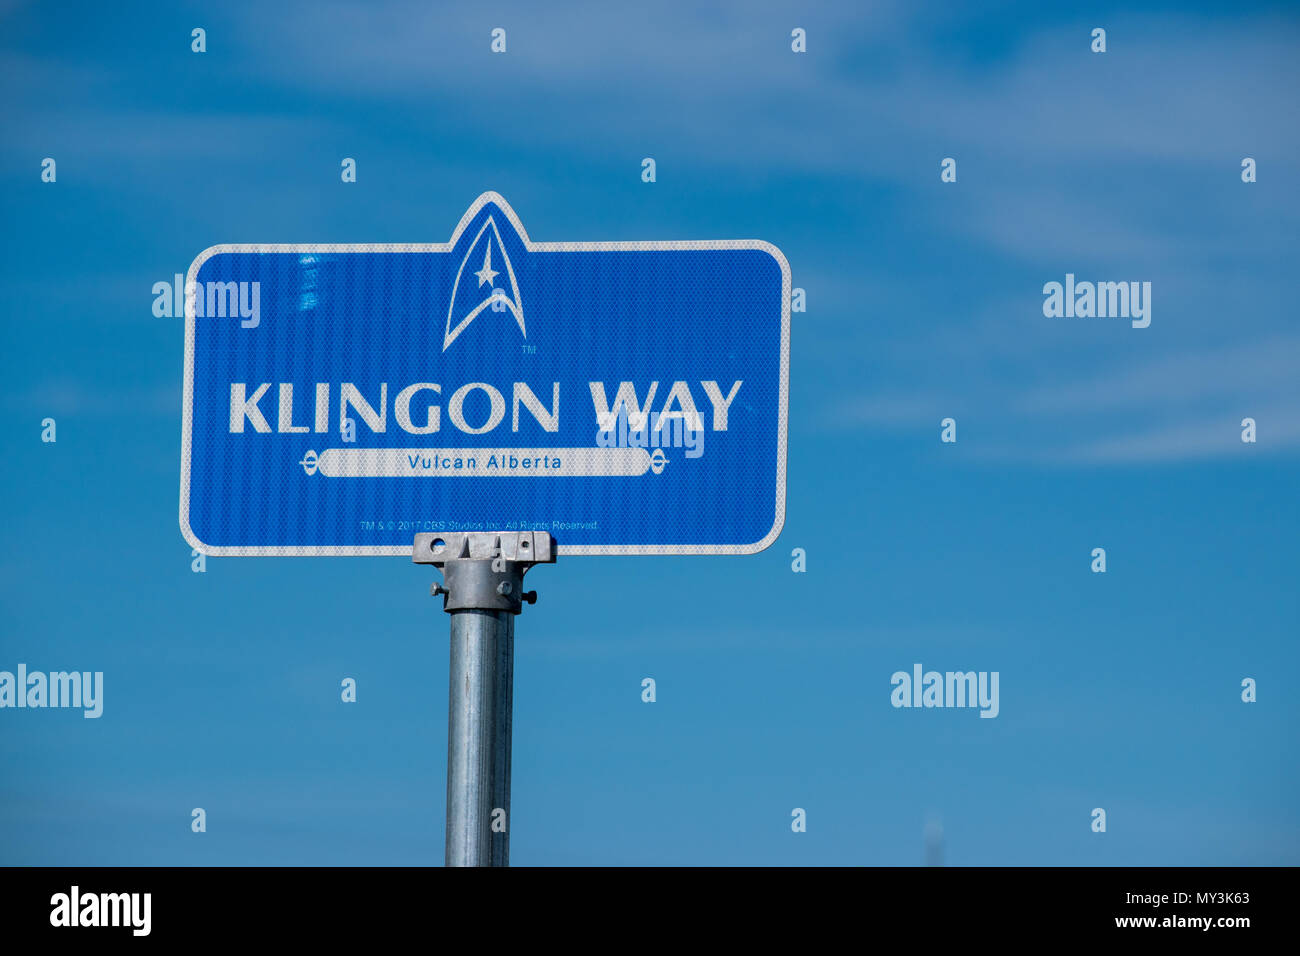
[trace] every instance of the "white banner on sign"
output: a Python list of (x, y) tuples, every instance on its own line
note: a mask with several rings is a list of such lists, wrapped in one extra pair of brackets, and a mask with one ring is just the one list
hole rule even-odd
[(643, 448), (569, 448), (349, 449), (331, 448), (318, 453), (310, 450), (299, 463), (308, 473), (334, 478), (365, 477), (524, 477), (641, 476), (657, 464), (656, 474), (660, 473), (665, 460), (661, 453), (654, 458)]

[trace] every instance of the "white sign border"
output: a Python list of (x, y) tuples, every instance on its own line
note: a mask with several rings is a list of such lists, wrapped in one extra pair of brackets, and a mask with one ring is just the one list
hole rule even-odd
[[(495, 203), (504, 213), (530, 252), (702, 250), (762, 250), (774, 258), (782, 270), (782, 328), (775, 515), (771, 530), (760, 541), (744, 545), (565, 545), (557, 535), (557, 553), (563, 555), (755, 554), (766, 549), (777, 539), (785, 523), (791, 284), (790, 266), (778, 247), (763, 240), (729, 240), (606, 242), (532, 242), (512, 207), (497, 192), (483, 192), (468, 209), (446, 244), (221, 244), (208, 247), (195, 258), (187, 271), (186, 287), (197, 280), (199, 269), (212, 256), (225, 253), (450, 253), (478, 211), (487, 203)], [(199, 540), (190, 526), (189, 516), (195, 327), (195, 310), (187, 295), (185, 299), (185, 357), (183, 399), (181, 477), (179, 519), (183, 537), (197, 552), (214, 556), (411, 556), (411, 546), (211, 546)]]

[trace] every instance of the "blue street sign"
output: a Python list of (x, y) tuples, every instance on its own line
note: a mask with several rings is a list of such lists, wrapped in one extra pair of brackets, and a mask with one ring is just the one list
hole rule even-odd
[(773, 543), (784, 522), (790, 307), (790, 268), (778, 248), (760, 240), (533, 243), (505, 199), (489, 191), (472, 203), (446, 245), (220, 245), (204, 250), (189, 268), (185, 292), (186, 333), (180, 525), (191, 546), (212, 555), (409, 555), (416, 531), (545, 530), (554, 536), (561, 554), (753, 553)]

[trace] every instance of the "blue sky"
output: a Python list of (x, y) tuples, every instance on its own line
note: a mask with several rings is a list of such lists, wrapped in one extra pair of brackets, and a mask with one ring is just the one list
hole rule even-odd
[[(471, 200), (489, 188), (506, 197), (535, 241), (760, 237), (781, 247), (809, 304), (793, 321), (787, 522), (777, 543), (757, 557), (568, 558), (529, 577), (541, 598), (517, 624), (512, 861), (516, 864), (920, 864), (926, 822), (941, 821), (948, 864), (1297, 864), (1300, 856), (1296, 467), (1300, 462), (1300, 339), (1295, 312), (1297, 16), (1283, 4), (888, 4), (552, 5), (138, 4), (125, 11), (0, 2), (2, 304), (0, 669), (104, 671), (103, 718), (56, 710), (0, 710), (0, 862), (30, 864), (420, 864), (441, 862), (447, 692), (447, 618), (427, 592), (433, 574), (401, 559), (212, 558), (198, 575), (177, 527), (183, 322), (153, 316), (151, 288), (219, 242), (444, 242)], [(889, 675), (919, 662), (932, 669), (999, 671), (1001, 714), (891, 708)], [(1065, 277), (1153, 282), (1152, 324), (1043, 317), (1041, 287)], [(939, 419), (958, 419), (958, 444), (939, 443)], [(489, 30), (507, 28), (508, 53), (489, 53)], [(341, 157), (358, 159), (358, 183), (339, 182)], [(1108, 573), (1089, 573), (1092, 548), (1107, 548)], [(957, 158), (958, 183), (940, 183), (939, 161)], [(358, 703), (338, 701), (344, 676), (358, 679)], [(207, 810), (208, 832), (190, 833), (190, 808)], [(808, 30), (808, 53), (790, 53), (794, 26)], [(189, 52), (194, 26), (207, 29), (207, 54)], [(1258, 680), (1258, 703), (1240, 702), (1242, 678)], [(642, 157), (656, 157), (658, 182), (640, 182)], [(1108, 53), (1088, 51), (1095, 26), (1107, 29)], [(1256, 445), (1238, 439), (1245, 416), (1259, 422)], [(1107, 809), (1107, 833), (1090, 832), (1091, 808)], [(58, 443), (40, 442), (44, 417), (58, 420)], [(793, 807), (808, 810), (807, 833), (790, 832)], [(1258, 160), (1258, 183), (1240, 182), (1245, 156)], [(658, 702), (640, 702), (644, 676), (657, 679)], [(58, 160), (56, 184), (39, 181), (45, 156)], [(808, 572), (790, 572), (794, 547), (807, 549)]]

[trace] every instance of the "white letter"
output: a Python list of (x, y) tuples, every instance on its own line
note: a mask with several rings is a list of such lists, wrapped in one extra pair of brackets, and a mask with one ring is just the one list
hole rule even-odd
[(519, 410), (521, 401), (546, 432), (557, 432), (559, 427), (558, 418), (559, 383), (553, 383), (553, 396), (552, 409), (549, 414), (528, 385), (522, 382), (514, 382), (513, 399), (512, 431), (519, 432)]
[(701, 381), (707, 395), (714, 407), (713, 426), (714, 431), (728, 431), (728, 415), (729, 407), (737, 393), (743, 381), (736, 381), (725, 399), (721, 395), (717, 381)]
[(151, 893), (147, 892), (132, 896), (138, 900), (131, 922), (137, 928), (132, 931), (134, 936), (149, 936), (151, 929)]
[(310, 429), (306, 425), (298, 426), (292, 425), (292, 413), (293, 387), (292, 383), (280, 383), (279, 388), (278, 423), (278, 433), (306, 433)]
[[(621, 406), (627, 410), (630, 426), (635, 429), (645, 428), (649, 410), (657, 389), (658, 381), (653, 381), (650, 386), (644, 408), (638, 403), (634, 385), (630, 382), (621, 382), (615, 398), (615, 408)], [(615, 427), (616, 419), (611, 413), (607, 402), (604, 382), (590, 382), (589, 384), (599, 428), (603, 430), (610, 430)]]
[(911, 677), (907, 672), (897, 671), (891, 677), (891, 684), (895, 686), (891, 696), (891, 705), (896, 708), (912, 706)]
[[(458, 389), (451, 397), (448, 408), (449, 416), (458, 429), (470, 434), (482, 434), (496, 427), (504, 417), (505, 405), (504, 398), (498, 390), (484, 383), (469, 383)], [(489, 416), (484, 425), (476, 429), (469, 426), (464, 418), (462, 409), (463, 401), (472, 389), (482, 389), (488, 396), (491, 403)]]
[(82, 716), (87, 719), (99, 718), (102, 714), (104, 699), (103, 672), (93, 672), (93, 680), (90, 672), (86, 672), (83, 681), (83, 702), (86, 709)]
[(1130, 297), (1133, 320), (1131, 324), (1133, 328), (1147, 328), (1151, 322), (1151, 281), (1145, 281), (1140, 284), (1142, 295), (1138, 296), (1139, 282), (1131, 282), (1132, 290)]
[(51, 912), (50, 919), (51, 926), (69, 926), (69, 898), (67, 894), (59, 893), (51, 896), (50, 901), (54, 906)]
[(270, 383), (263, 383), (249, 400), (245, 398), (246, 387), (244, 383), (231, 383), (231, 396), (229, 429), (230, 433), (242, 433), (244, 429), (244, 420), (246, 416), (251, 422), (256, 432), (263, 433), (270, 433), (271, 429), (256, 404), (269, 388)]
[[(695, 431), (699, 431), (703, 428), (702, 423), (691, 393), (685, 381), (676, 381), (672, 386), (665, 400), (664, 406), (654, 426), (656, 431), (662, 428), (665, 421), (676, 418), (683, 420), (685, 426)], [(681, 410), (673, 412), (669, 410), (675, 399)]]
[(409, 406), (411, 400), (417, 390), (428, 389), (440, 395), (440, 385), (431, 383), (418, 383), (409, 386), (398, 393), (395, 399), (395, 417), (399, 427), (412, 434), (426, 434), (439, 431), (440, 425), (440, 408), (436, 405), (428, 406), (425, 426), (414, 426), (411, 420)]
[(1045, 317), (1063, 317), (1063, 290), (1060, 283), (1053, 281), (1046, 283), (1043, 287), (1043, 294), (1047, 296), (1043, 305), (1043, 313)]
[(341, 384), (340, 405), (340, 419), (347, 419), (347, 405), (351, 404), (358, 414), (367, 424), (372, 431), (378, 433), (386, 431), (387, 393), (387, 383), (381, 383), (381, 409), (378, 414), (361, 395), (353, 383), (346, 382)]
[(994, 671), (990, 673), (981, 672), (979, 684), (979, 701), (981, 708), (980, 718), (996, 718), (1000, 712), (999, 695), (999, 672)]

